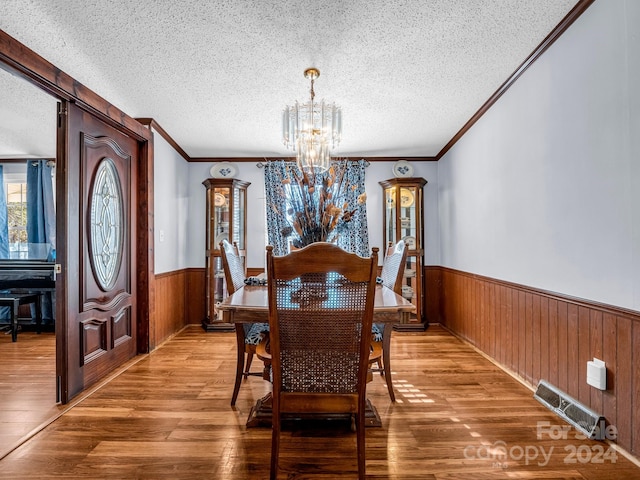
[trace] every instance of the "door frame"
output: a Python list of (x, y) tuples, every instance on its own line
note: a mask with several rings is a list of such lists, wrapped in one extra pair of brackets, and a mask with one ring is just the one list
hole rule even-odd
[[(153, 216), (153, 135), (150, 129), (126, 114), (12, 37), (0, 29), (0, 67), (23, 78), (32, 84), (59, 100), (71, 102), (99, 120), (136, 140), (139, 146), (139, 157), (137, 186), (138, 192), (138, 222), (136, 230), (137, 244), (136, 256), (137, 260), (137, 354), (149, 353), (149, 334), (155, 295)], [(56, 198), (66, 198), (67, 190), (63, 185), (63, 191), (56, 191)], [(56, 328), (56, 345), (60, 344), (59, 334), (64, 328)], [(66, 157), (59, 159), (61, 165), (67, 165)], [(61, 275), (58, 281), (66, 282), (65, 275)], [(61, 265), (62, 271), (67, 271), (67, 265)], [(65, 171), (57, 173), (65, 176)], [(65, 318), (55, 320), (65, 322)], [(64, 282), (62, 289), (68, 286)], [(57, 241), (64, 242), (65, 238)]]

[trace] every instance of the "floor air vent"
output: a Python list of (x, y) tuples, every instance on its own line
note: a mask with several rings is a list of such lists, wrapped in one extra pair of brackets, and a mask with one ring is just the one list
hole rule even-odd
[(554, 386), (542, 379), (538, 385), (534, 395), (537, 400), (590, 438), (600, 440), (604, 439), (604, 428), (599, 428), (604, 425), (604, 418), (580, 403)]

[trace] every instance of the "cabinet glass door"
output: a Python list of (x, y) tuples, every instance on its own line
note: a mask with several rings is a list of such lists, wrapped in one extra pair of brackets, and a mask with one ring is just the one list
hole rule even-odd
[(422, 264), (424, 251), (422, 242), (423, 234), (423, 201), (422, 190), (427, 181), (422, 178), (412, 178), (402, 177), (379, 182), (383, 189), (384, 206), (383, 227), (384, 248), (390, 243), (394, 244), (403, 239), (408, 251), (402, 287), (400, 294), (415, 305), (417, 313), (411, 319), (409, 324), (393, 326), (397, 329), (415, 330), (423, 330), (423, 303), (424, 296), (422, 285)]
[(397, 236), (396, 231), (396, 188), (385, 189), (385, 201), (386, 211), (385, 218), (386, 222), (385, 227), (385, 246), (388, 242), (392, 242)]
[(246, 258), (246, 190), (250, 183), (235, 179), (224, 179), (213, 178), (204, 180), (203, 184), (207, 189), (207, 216), (205, 276), (206, 295), (205, 306), (206, 316), (201, 323), (206, 330), (234, 330), (234, 326), (223, 322), (219, 317), (216, 305), (225, 298), (228, 294), (221, 257), (220, 244), (223, 240), (236, 243), (241, 257)]
[(239, 189), (235, 189), (233, 193), (234, 194), (233, 209), (233, 241), (237, 243), (239, 250), (245, 250), (245, 240), (246, 236), (244, 231), (246, 223), (245, 217), (246, 213), (246, 205), (245, 207), (246, 196), (244, 192)]
[(398, 222), (400, 230), (399, 238), (403, 239), (409, 251), (416, 250), (417, 246), (417, 235), (416, 204), (417, 196), (415, 187), (405, 187), (400, 187), (398, 192), (399, 202), (399, 215)]
[(230, 226), (230, 215), (229, 208), (231, 191), (229, 188), (219, 187), (213, 188), (213, 221), (212, 230), (214, 243), (213, 244), (215, 250), (218, 250), (220, 242), (224, 239), (231, 241), (229, 238)]

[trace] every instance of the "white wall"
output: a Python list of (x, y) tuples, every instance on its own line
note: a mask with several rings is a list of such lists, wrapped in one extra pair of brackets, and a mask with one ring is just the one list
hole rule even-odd
[[(265, 222), (264, 177), (263, 169), (257, 167), (255, 163), (239, 162), (234, 164), (239, 169), (236, 177), (251, 183), (247, 191), (248, 212), (247, 217), (247, 267), (252, 268), (265, 268)], [(210, 176), (209, 170), (214, 164), (191, 162), (189, 166), (188, 188), (189, 192), (189, 217), (187, 229), (189, 233), (187, 259), (188, 267), (203, 267), (205, 246), (205, 188), (201, 183)], [(375, 246), (382, 248), (382, 189), (377, 182), (393, 177), (392, 162), (372, 162), (366, 171), (366, 182), (368, 221), (370, 247)], [(413, 161), (414, 175), (426, 178), (429, 183), (425, 187), (425, 217), (427, 250), (425, 256), (427, 264), (438, 263), (438, 248), (439, 235), (437, 223), (437, 164), (433, 162), (418, 163)]]
[[(437, 187), (437, 162), (410, 162), (414, 169), (413, 177), (424, 177), (428, 181), (424, 188), (424, 214), (425, 230), (423, 234), (425, 251), (424, 264), (429, 265), (439, 264), (439, 239)], [(376, 246), (380, 248), (379, 259), (381, 265), (384, 249), (382, 215), (384, 203), (382, 193), (382, 188), (379, 184), (380, 181), (393, 178), (393, 162), (371, 162), (366, 170), (365, 179), (367, 198), (367, 206), (370, 247)]]
[(154, 131), (154, 259), (155, 263), (154, 270), (156, 274), (183, 269), (189, 266), (186, 259), (191, 235), (188, 229), (189, 214), (188, 163), (158, 134)]
[(632, 0), (597, 0), (565, 33), (515, 84), (438, 163), (439, 207), (441, 234), (441, 262), (444, 266), (640, 311), (640, 95), (637, 87), (640, 83), (640, 2)]
[[(239, 162), (234, 164), (238, 170), (237, 178), (250, 183), (247, 192), (247, 267), (252, 268), (264, 268), (265, 243), (264, 190), (263, 170), (256, 166), (257, 162)], [(192, 162), (189, 165), (189, 222), (188, 229), (189, 233), (188, 260), (189, 267), (205, 267), (206, 189), (202, 182), (211, 177), (210, 170), (214, 163)]]

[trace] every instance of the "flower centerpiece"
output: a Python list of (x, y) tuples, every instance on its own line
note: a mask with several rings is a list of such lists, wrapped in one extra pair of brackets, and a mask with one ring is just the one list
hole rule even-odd
[(360, 206), (366, 202), (366, 193), (355, 196), (357, 185), (352, 185), (345, 177), (346, 167), (345, 162), (332, 164), (328, 170), (322, 173), (311, 171), (302, 171), (297, 168), (287, 169), (285, 176), (281, 179), (282, 189), (280, 193), (282, 202), (280, 208), (275, 207), (286, 220), (285, 225), (280, 232), (284, 238), (289, 238), (294, 247), (301, 248), (315, 242), (327, 241), (335, 242), (343, 231), (348, 228), (349, 224), (360, 211)]

